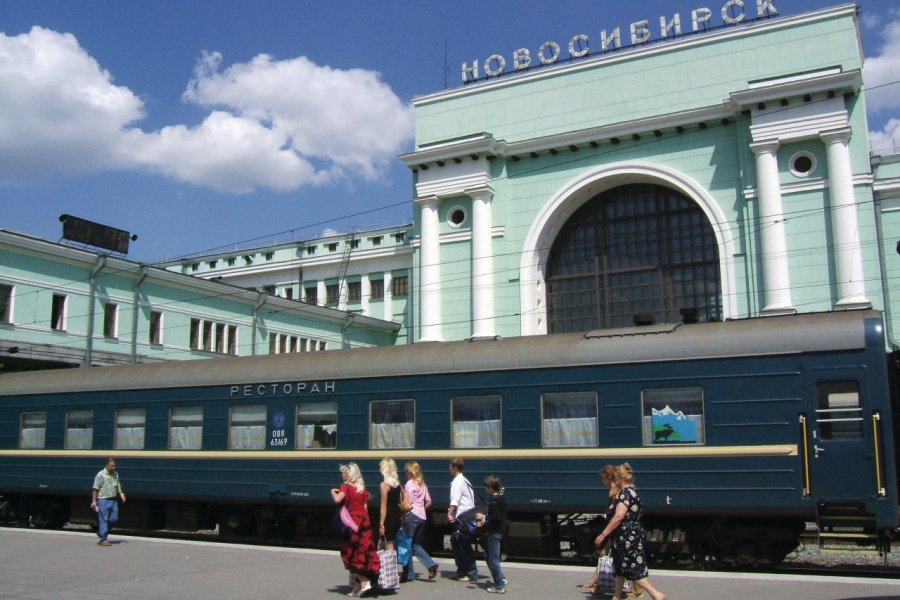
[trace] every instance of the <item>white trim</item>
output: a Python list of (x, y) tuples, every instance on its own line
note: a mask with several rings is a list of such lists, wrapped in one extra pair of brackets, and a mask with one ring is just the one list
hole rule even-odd
[(700, 184), (686, 174), (664, 165), (640, 162), (621, 162), (604, 166), (585, 172), (566, 183), (544, 206), (534, 219), (524, 242), (520, 270), (521, 335), (547, 334), (546, 295), (544, 273), (552, 244), (564, 224), (581, 205), (598, 194), (615, 186), (640, 182), (661, 185), (676, 190), (696, 202), (706, 215), (717, 239), (719, 252), (724, 318), (730, 318), (737, 314), (733, 257), (735, 253), (734, 238), (728, 221), (715, 200)]

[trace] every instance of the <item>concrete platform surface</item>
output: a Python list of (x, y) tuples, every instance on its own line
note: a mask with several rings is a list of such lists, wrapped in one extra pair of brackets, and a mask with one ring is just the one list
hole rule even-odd
[[(111, 536), (112, 547), (100, 547), (91, 533), (0, 529), (0, 598), (11, 600), (162, 600), (253, 600), (344, 599), (349, 589), (347, 576), (337, 552)], [(660, 571), (651, 571), (651, 581), (672, 600), (837, 600), (900, 599), (900, 580)], [(590, 568), (504, 563), (504, 570), (509, 581), (506, 597), (561, 600), (601, 600), (610, 596), (593, 596), (579, 586), (590, 578)], [(440, 558), (441, 573), (434, 581), (419, 580), (403, 584), (399, 591), (372, 597), (447, 600), (478, 600), (496, 597), (485, 592), (488, 570), (483, 560), (479, 560), (480, 582), (460, 583), (449, 578), (456, 572), (451, 559)], [(421, 578), (425, 570), (419, 567), (417, 575)]]

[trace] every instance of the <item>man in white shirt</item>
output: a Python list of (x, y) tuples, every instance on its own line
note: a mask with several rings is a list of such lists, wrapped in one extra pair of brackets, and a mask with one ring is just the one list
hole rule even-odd
[[(473, 487), (463, 474), (464, 462), (462, 458), (453, 458), (449, 464), (449, 470), (453, 478), (450, 488), (450, 500), (448, 510), (448, 519), (452, 525), (456, 520), (456, 516), (475, 507)], [(456, 564), (458, 581), (477, 581), (478, 575), (473, 539), (460, 539), (459, 533), (455, 531), (451, 536), (451, 546)]]

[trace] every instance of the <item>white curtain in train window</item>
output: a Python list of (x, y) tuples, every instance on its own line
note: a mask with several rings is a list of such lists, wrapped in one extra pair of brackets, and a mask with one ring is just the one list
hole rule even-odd
[(266, 405), (250, 405), (248, 406), (231, 406), (230, 416), (229, 448), (238, 450), (259, 449), (265, 449), (266, 421)]
[(501, 400), (499, 396), (484, 396), (478, 397), (452, 398), (452, 442), (454, 448), (482, 448), (501, 447)]
[(145, 441), (145, 424), (146, 418), (144, 409), (119, 409), (116, 413), (116, 421), (115, 444), (115, 449), (143, 449)]
[(170, 416), (170, 435), (169, 448), (174, 449), (194, 450), (202, 448), (203, 422), (203, 412), (201, 407), (186, 407), (184, 408), (172, 408)]
[(46, 426), (47, 418), (46, 413), (24, 413), (22, 417), (20, 435), (19, 447), (23, 449), (43, 449), (45, 445)]
[(318, 403), (305, 403), (298, 406), (296, 436), (298, 449), (321, 448), (336, 448), (337, 414), (337, 404), (333, 402), (320, 402)]
[(74, 410), (67, 412), (66, 421), (65, 449), (92, 449), (93, 427), (93, 410)]
[(542, 397), (542, 413), (543, 447), (594, 447), (598, 445), (597, 399), (593, 392), (586, 393), (546, 394)]
[(415, 413), (414, 400), (400, 400), (398, 401), (374, 401), (370, 403), (370, 448), (377, 449), (402, 448), (413, 448), (415, 443)]

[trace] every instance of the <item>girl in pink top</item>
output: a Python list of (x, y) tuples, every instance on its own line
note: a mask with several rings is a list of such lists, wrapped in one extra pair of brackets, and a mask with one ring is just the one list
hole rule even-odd
[[(403, 526), (404, 532), (412, 542), (413, 553), (428, 571), (428, 580), (434, 579), (438, 571), (438, 565), (430, 556), (421, 545), (420, 541), (427, 518), (427, 510), (431, 504), (431, 498), (418, 463), (410, 460), (405, 466), (407, 481), (404, 487), (404, 492), (407, 498), (412, 505), (412, 510), (408, 513)], [(413, 561), (411, 558), (401, 573), (401, 582), (415, 580)]]

